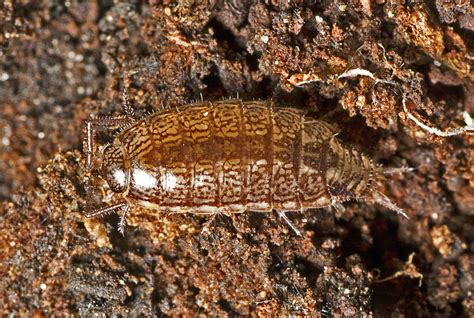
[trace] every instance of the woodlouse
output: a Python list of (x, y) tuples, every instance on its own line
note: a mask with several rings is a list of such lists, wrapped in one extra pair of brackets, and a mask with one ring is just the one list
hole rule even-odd
[[(137, 205), (163, 212), (188, 212), (205, 213), (257, 211), (300, 211), (304, 209), (334, 206), (342, 209), (341, 202), (351, 199), (376, 202), (405, 216), (404, 212), (376, 189), (383, 170), (368, 157), (347, 146), (336, 138), (337, 131), (333, 125), (306, 116), (304, 111), (293, 108), (273, 107), (270, 101), (245, 101), (236, 99), (216, 102), (201, 102), (162, 111), (136, 121), (132, 120), (131, 108), (127, 105), (125, 117), (89, 119), (86, 124), (87, 165), (92, 172), (94, 165), (94, 127), (127, 124), (125, 128), (115, 136), (113, 143), (106, 145), (102, 151), (101, 175), (106, 180), (112, 191), (121, 195), (123, 200), (117, 204), (89, 212), (86, 217), (96, 216), (119, 209), (123, 209), (119, 230), (123, 231), (126, 215), (130, 205)], [(90, 199), (91, 182), (88, 182), (87, 191)]]

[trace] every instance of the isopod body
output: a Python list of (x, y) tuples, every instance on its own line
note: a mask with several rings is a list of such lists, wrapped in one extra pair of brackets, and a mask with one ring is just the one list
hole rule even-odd
[[(201, 102), (162, 111), (135, 122), (116, 135), (113, 142), (103, 148), (101, 174), (113, 191), (122, 195), (124, 200), (121, 207), (133, 204), (163, 212), (183, 212), (204, 213), (258, 211), (299, 211), (305, 209), (331, 206), (352, 198), (376, 201), (401, 213), (375, 186), (379, 180), (381, 169), (366, 156), (345, 145), (336, 138), (337, 130), (331, 124), (305, 116), (305, 112), (292, 108), (272, 107), (271, 101), (244, 101), (236, 99), (216, 102)], [(106, 208), (89, 214), (89, 216), (103, 213)]]

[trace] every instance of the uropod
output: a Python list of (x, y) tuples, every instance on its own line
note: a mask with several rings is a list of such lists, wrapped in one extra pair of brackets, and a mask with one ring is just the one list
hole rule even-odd
[[(377, 189), (384, 173), (384, 168), (377, 165), (367, 156), (351, 148), (336, 137), (338, 130), (330, 123), (307, 116), (304, 111), (287, 107), (273, 107), (271, 101), (243, 101), (238, 99), (213, 102), (198, 102), (157, 112), (139, 120), (133, 120), (130, 107), (125, 102), (126, 116), (114, 117), (90, 118), (86, 123), (85, 130), (86, 159), (89, 176), (86, 188), (89, 201), (92, 195), (92, 176), (96, 171), (105, 180), (112, 191), (121, 198), (117, 204), (93, 210), (89, 202), (87, 217), (93, 217), (122, 209), (122, 214), (118, 229), (123, 233), (129, 207), (137, 205), (157, 212), (226, 213), (239, 213), (247, 211), (264, 212), (276, 211), (281, 213), (316, 208), (331, 207), (342, 208), (342, 202), (353, 199), (380, 204), (407, 217), (405, 213)], [(124, 125), (112, 142), (104, 146), (96, 159), (95, 130), (99, 127), (111, 127)]]

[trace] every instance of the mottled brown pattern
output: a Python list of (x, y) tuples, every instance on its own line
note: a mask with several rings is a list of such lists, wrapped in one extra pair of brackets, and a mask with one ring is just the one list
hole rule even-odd
[[(376, 167), (368, 158), (345, 146), (335, 138), (337, 130), (328, 123), (306, 117), (304, 112), (293, 108), (273, 107), (270, 101), (256, 101), (227, 100), (216, 102), (201, 102), (163, 111), (145, 118), (118, 134), (114, 142), (115, 147), (123, 147), (125, 179), (122, 183), (128, 190), (124, 194), (128, 201), (162, 211), (187, 211), (199, 213), (258, 211), (282, 210), (287, 211), (298, 211), (302, 209), (323, 207), (351, 198), (364, 196), (376, 176)], [(113, 170), (106, 177), (111, 184), (121, 184), (122, 174), (114, 175)]]

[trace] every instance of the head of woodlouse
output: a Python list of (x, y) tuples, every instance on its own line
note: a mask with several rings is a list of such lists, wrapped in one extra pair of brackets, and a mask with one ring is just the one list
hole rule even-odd
[(129, 174), (130, 170), (124, 157), (124, 155), (121, 147), (115, 144), (108, 144), (103, 150), (101, 173), (102, 176), (106, 181), (113, 192), (117, 193), (121, 193), (125, 192), (128, 188), (129, 184)]

